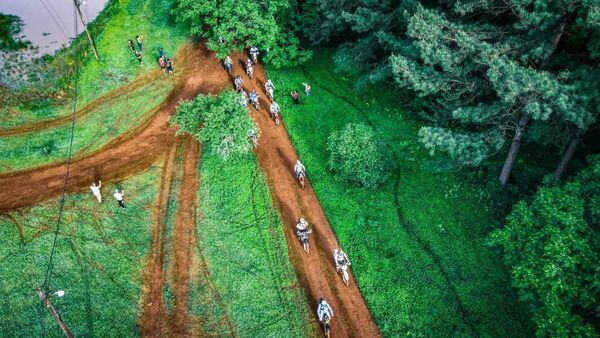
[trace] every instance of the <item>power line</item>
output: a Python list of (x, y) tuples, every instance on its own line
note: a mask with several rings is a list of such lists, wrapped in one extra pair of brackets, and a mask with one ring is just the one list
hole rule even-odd
[(69, 36), (68, 35), (63, 27), (60, 22), (54, 14), (46, 4), (43, 0), (39, 0), (39, 1), (51, 17), (54, 22), (62, 33), (66, 40), (69, 40)]
[[(40, 291), (45, 295), (48, 290), (52, 275), (53, 261), (56, 250), (56, 245), (61, 223), (66, 198), (69, 174), (72, 156), (72, 152), (74, 136), (74, 131), (77, 107), (79, 70), (79, 67), (76, 63), (75, 68), (74, 91), (73, 111), (72, 114), (70, 132), (70, 138), (68, 152), (68, 157), (63, 190), (59, 206), (56, 226), (51, 250), (45, 275), (44, 282)], [(77, 16), (74, 7), (74, 31), (76, 36), (78, 32), (78, 25)], [(42, 337), (45, 337), (45, 323), (42, 317), (40, 320)], [(43, 300), (40, 305), (43, 307), (47, 306)]]

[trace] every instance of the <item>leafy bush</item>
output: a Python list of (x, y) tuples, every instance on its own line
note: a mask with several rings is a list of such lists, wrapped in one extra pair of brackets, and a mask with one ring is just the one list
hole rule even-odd
[(384, 182), (389, 176), (392, 165), (390, 159), (390, 152), (383, 142), (377, 140), (374, 130), (370, 127), (361, 123), (349, 123), (340, 131), (335, 132), (329, 137), (327, 147), (330, 153), (329, 166), (332, 171), (338, 174), (338, 177), (348, 182), (368, 188), (376, 187)]
[(512, 283), (519, 291), (521, 299), (530, 306), (539, 336), (597, 336), (593, 321), (600, 304), (600, 289), (597, 284), (600, 277), (600, 239), (598, 228), (600, 221), (600, 179), (600, 157), (595, 157), (588, 169), (584, 170), (575, 180), (562, 186), (544, 187), (538, 191), (531, 202), (522, 201), (516, 204), (508, 218), (506, 227), (492, 233), (492, 242), (501, 247), (504, 253), (504, 261), (512, 270)]
[(187, 132), (203, 143), (206, 148), (218, 154), (224, 159), (235, 157), (251, 153), (252, 146), (248, 139), (251, 134), (257, 130), (256, 126), (249, 116), (247, 110), (240, 104), (238, 94), (232, 91), (226, 91), (219, 96), (207, 95), (199, 95), (193, 100), (181, 102), (175, 115), (171, 117), (170, 122), (179, 126), (178, 133)]

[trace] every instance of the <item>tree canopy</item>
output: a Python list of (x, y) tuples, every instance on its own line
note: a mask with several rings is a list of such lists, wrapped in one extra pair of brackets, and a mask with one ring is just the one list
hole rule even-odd
[(224, 159), (233, 158), (250, 154), (252, 150), (252, 145), (249, 140), (250, 135), (257, 132), (257, 128), (244, 107), (239, 103), (239, 95), (232, 91), (227, 91), (218, 96), (208, 95), (199, 95), (193, 100), (182, 101), (177, 108), (176, 114), (171, 117), (170, 122), (179, 126), (178, 133), (188, 133), (203, 143), (205, 148), (218, 154)]
[(28, 43), (20, 39), (19, 35), (22, 31), (23, 24), (21, 19), (17, 16), (0, 13), (0, 51), (8, 51), (17, 50), (26, 47)]
[(502, 248), (504, 261), (511, 268), (513, 285), (519, 290), (520, 298), (530, 306), (539, 336), (568, 336), (593, 337), (597, 334), (593, 323), (597, 321), (600, 303), (600, 200), (600, 156), (592, 156), (590, 167), (581, 172), (575, 179), (561, 186), (549, 186), (540, 188), (530, 202), (521, 201), (515, 205), (504, 228), (494, 231), (491, 241)]
[(177, 21), (187, 23), (191, 34), (207, 39), (207, 45), (209, 49), (216, 51), (218, 56), (223, 58), (230, 53), (255, 45), (264, 53), (264, 59), (275, 66), (284, 66), (303, 62), (310, 56), (310, 52), (301, 49), (298, 37), (294, 34), (291, 15), (293, 10), (289, 0), (249, 1), (225, 0), (220, 1), (214, 0), (201, 1), (191, 0), (178, 0), (174, 13)]

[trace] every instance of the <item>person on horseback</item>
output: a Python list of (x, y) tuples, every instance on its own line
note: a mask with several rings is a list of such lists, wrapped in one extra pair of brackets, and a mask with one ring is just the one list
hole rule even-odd
[(231, 73), (233, 65), (233, 62), (229, 55), (227, 56), (224, 61), (224, 66), (227, 72), (230, 73)]
[(255, 63), (257, 62), (257, 59), (259, 52), (258, 48), (256, 46), (252, 46), (250, 49), (250, 54), (252, 58)]
[(240, 91), (242, 92), (241, 97), (241, 101), (242, 105), (246, 108), (248, 107), (249, 99), (247, 94), (244, 90)]
[(275, 118), (276, 114), (279, 114), (280, 112), (280, 107), (274, 100), (270, 106), (270, 113), (272, 118)]
[(234, 78), (234, 82), (236, 90), (237, 91), (239, 92), (242, 91), (243, 81), (240, 75), (238, 75)]
[(294, 171), (298, 179), (301, 175), (304, 175), (305, 177), (306, 171), (305, 166), (303, 165), (299, 159), (298, 159), (295, 165), (294, 166)]
[(250, 59), (248, 59), (246, 63), (246, 71), (249, 77), (252, 78), (254, 64), (252, 60)]
[(272, 79), (268, 79), (265, 84), (265, 89), (267, 93), (271, 100), (272, 102), (274, 99), (274, 86), (272, 81), (270, 80)]
[(309, 225), (307, 221), (303, 218), (300, 218), (296, 225), (297, 231), (297, 235), (300, 236), (301, 236), (301, 234), (307, 233), (309, 230)]
[(321, 323), (326, 315), (328, 319), (332, 319), (333, 315), (333, 310), (331, 307), (324, 298), (320, 298), (319, 301), (317, 308), (317, 313), (319, 320)]
[(347, 265), (351, 265), (351, 264), (347, 255), (345, 252), (343, 252), (341, 248), (339, 248), (334, 250), (334, 258), (336, 266), (336, 269), (339, 271), (343, 266)]

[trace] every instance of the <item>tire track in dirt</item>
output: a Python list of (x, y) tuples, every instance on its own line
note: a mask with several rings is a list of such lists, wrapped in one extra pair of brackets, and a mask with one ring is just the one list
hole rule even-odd
[[(77, 120), (98, 109), (98, 107), (109, 105), (118, 100), (126, 98), (129, 93), (145, 86), (162, 72), (158, 70), (152, 70), (141, 75), (131, 82), (123, 86), (117, 88), (93, 100), (80, 109), (75, 114)], [(56, 118), (48, 120), (41, 120), (8, 128), (0, 129), (0, 136), (12, 136), (57, 127), (69, 123), (72, 118), (72, 114), (67, 114)]]
[[(180, 59), (177, 64), (181, 69), (182, 75), (177, 84), (165, 100), (148, 120), (137, 128), (121, 135), (93, 153), (74, 157), (71, 164), (67, 191), (72, 192), (87, 189), (90, 183), (99, 179), (105, 182), (116, 181), (135, 174), (151, 165), (157, 158), (168, 150), (174, 141), (176, 128), (169, 126), (168, 119), (174, 112), (179, 101), (183, 99), (191, 99), (199, 93), (219, 93), (230, 81), (224, 76), (225, 72), (216, 57), (203, 46), (189, 44), (177, 55)], [(49, 165), (0, 175), (0, 212), (35, 204), (58, 194), (62, 191), (67, 163), (62, 162)]]
[(173, 259), (170, 273), (173, 289), (174, 305), (171, 314), (170, 333), (175, 336), (184, 337), (192, 336), (191, 323), (189, 312), (189, 290), (193, 248), (192, 244), (196, 228), (196, 205), (197, 191), (199, 184), (198, 165), (200, 150), (200, 144), (191, 137), (187, 137), (187, 143), (183, 163), (183, 169), (182, 180), (178, 196), (178, 207), (173, 230), (172, 245), (172, 255)]
[(172, 145), (164, 161), (160, 189), (156, 205), (154, 209), (154, 226), (152, 230), (152, 235), (151, 248), (144, 269), (144, 274), (142, 290), (142, 302), (138, 324), (142, 336), (157, 336), (164, 331), (166, 319), (166, 311), (163, 296), (163, 289), (165, 282), (165, 275), (163, 267), (164, 263), (165, 233), (165, 228), (169, 201), (171, 193), (172, 184), (175, 177), (175, 161), (178, 145), (178, 143)]
[[(371, 316), (370, 312), (353, 278), (349, 286), (345, 285), (335, 270), (332, 256), (333, 250), (339, 246), (322, 208), (308, 180), (305, 189), (301, 189), (293, 174), (293, 165), (298, 157), (283, 125), (277, 127), (271, 119), (268, 112), (269, 102), (265, 99), (266, 95), (264, 88), (265, 79), (262, 65), (257, 65), (254, 79), (250, 80), (245, 75), (246, 88), (252, 88), (262, 93), (261, 110), (257, 111), (251, 107), (249, 113), (261, 130), (261, 139), (256, 151), (259, 162), (268, 179), (274, 200), (280, 211), (285, 225), (284, 231), (290, 258), (294, 264), (298, 277), (311, 301), (311, 308), (315, 312), (318, 299), (322, 297), (328, 301), (334, 310), (334, 317), (332, 321), (332, 335), (346, 337), (377, 337), (381, 335)], [(311, 249), (309, 253), (305, 253), (295, 234), (295, 222), (301, 217), (306, 218), (313, 227), (313, 233), (310, 239)], [(246, 74), (240, 65), (248, 57), (244, 54), (237, 54), (233, 74)]]

